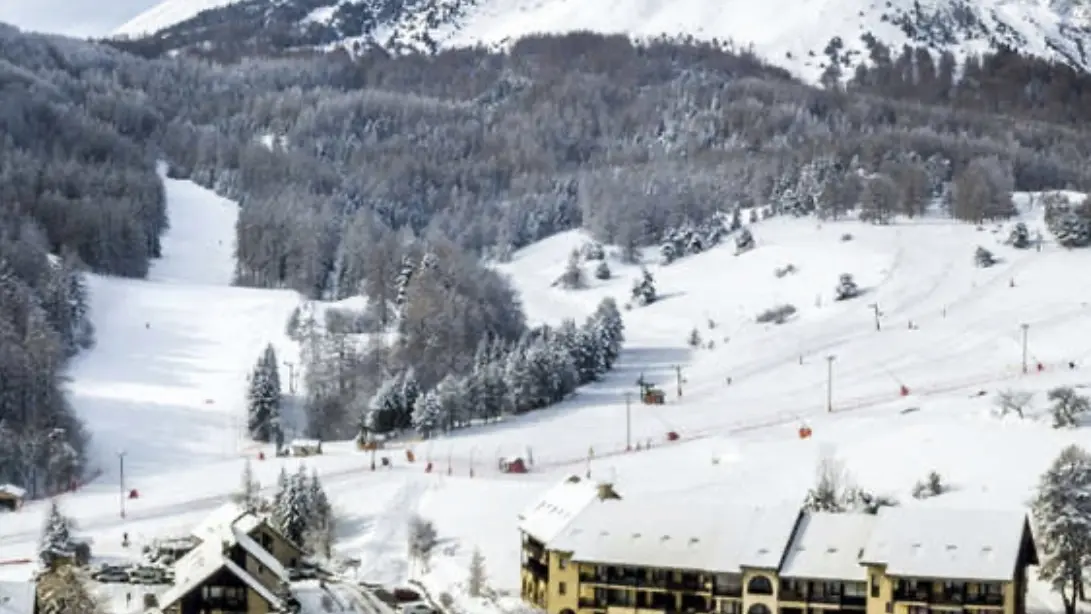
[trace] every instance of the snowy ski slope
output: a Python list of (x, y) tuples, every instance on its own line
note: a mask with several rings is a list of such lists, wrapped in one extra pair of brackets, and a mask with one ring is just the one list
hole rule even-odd
[[(426, 581), (437, 590), (458, 590), (472, 548), (482, 548), (496, 588), (517, 588), (517, 515), (545, 486), (572, 470), (618, 481), (620, 491), (681, 495), (698, 489), (723, 488), (757, 500), (797, 500), (811, 483), (819, 457), (836, 454), (860, 486), (897, 497), (904, 505), (1023, 506), (1039, 474), (1064, 444), (1087, 441), (1086, 429), (1052, 430), (1044, 416), (1044, 390), (1056, 385), (1084, 385), (1091, 349), (1079, 341), (1091, 335), (1090, 279), (1079, 275), (1091, 254), (1044, 244), (1042, 251), (1017, 251), (998, 243), (1005, 234), (932, 217), (879, 228), (850, 221), (818, 224), (814, 219), (771, 219), (752, 226), (758, 247), (737, 257), (728, 244), (662, 267), (650, 263), (662, 301), (623, 312), (627, 338), (620, 364), (601, 382), (584, 388), (561, 406), (414, 446), (416, 465), (392, 450), (393, 468), (371, 472), (370, 459), (347, 443), (332, 443), (324, 456), (305, 460), (323, 475), (339, 515), (339, 553), (360, 559), (360, 577), (390, 583), (406, 577), (406, 517), (417, 512), (435, 520), (444, 544)], [(235, 489), (244, 457), (252, 458), (261, 483), (271, 486), (282, 464), (293, 470), (299, 461), (258, 456), (240, 437), (246, 375), (267, 340), (293, 360), (283, 329), (288, 313), (300, 300), (293, 292), (230, 288), (235, 205), (187, 182), (166, 180), (172, 227), (149, 281), (95, 278), (93, 304), (99, 343), (72, 367), (72, 400), (94, 434), (96, 458), (106, 475), (60, 500), (103, 557), (133, 557), (147, 540), (188, 530)], [(625, 303), (638, 269), (608, 256), (615, 278), (576, 292), (551, 287), (571, 250), (587, 239), (572, 231), (527, 247), (502, 267), (520, 291), (532, 322), (585, 317), (605, 295)], [(33, 502), (17, 514), (0, 515), (0, 559), (33, 557), (45, 502)], [(641, 373), (668, 391), (666, 406), (631, 405), (633, 443), (653, 443), (651, 450), (625, 453), (625, 397)], [(1007, 387), (1036, 392), (1035, 408), (1025, 419), (995, 416), (991, 395)], [(933, 468), (950, 480), (955, 490), (934, 500), (916, 501), (908, 495), (914, 483)], [(126, 483), (142, 493), (120, 518), (115, 453), (126, 451)], [(526, 454), (530, 449), (535, 466), (528, 476), (500, 475), (495, 468), (498, 456)], [(756, 313), (784, 302), (797, 306), (798, 316), (780, 326), (754, 323)], [(831, 301), (839, 273), (850, 272), (867, 292), (853, 301)], [(975, 245), (990, 248), (1002, 261), (990, 270), (972, 266)], [(1032, 198), (1023, 194), (1019, 201), (1032, 231), (1042, 224)], [(1030, 375), (1021, 375), (1022, 323), (1028, 324)], [(825, 413), (828, 355), (833, 355), (833, 414)], [(2, 565), (0, 579), (27, 578), (28, 565)], [(1047, 589), (1035, 587), (1030, 604), (1039, 611), (1053, 603)], [(715, 347), (690, 348), (685, 342), (694, 328)], [(779, 279), (772, 271), (791, 262), (799, 271)], [(871, 303), (880, 306), (882, 331), (876, 331)], [(796, 436), (802, 423), (815, 431), (808, 441)], [(675, 389), (676, 365), (683, 378), (681, 398)], [(666, 432), (679, 432), (682, 441), (666, 444)], [(121, 547), (122, 531), (134, 540), (129, 550)]]

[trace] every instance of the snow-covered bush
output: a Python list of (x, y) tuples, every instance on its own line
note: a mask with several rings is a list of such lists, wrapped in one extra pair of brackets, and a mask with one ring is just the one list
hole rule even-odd
[(854, 237), (851, 233), (845, 233), (840, 236), (840, 241), (845, 242), (853, 241)]
[(835, 290), (835, 300), (840, 301), (851, 299), (857, 297), (860, 293), (859, 289), (851, 274), (845, 273), (840, 275), (839, 282)]
[(657, 295), (654, 278), (647, 269), (642, 269), (641, 279), (635, 281), (632, 290), (632, 296), (637, 305), (644, 306), (651, 304), (657, 300)]
[(690, 347), (697, 348), (701, 346), (702, 340), (698, 330), (695, 326), (689, 335), (687, 339), (687, 343)]
[(774, 307), (768, 309), (759, 314), (756, 318), (757, 323), (769, 323), (782, 324), (798, 311), (792, 304), (785, 304)]
[(983, 268), (987, 268), (996, 264), (996, 260), (993, 254), (988, 250), (980, 246), (978, 246), (975, 251), (974, 256), (974, 262), (976, 267)]
[(1033, 399), (1033, 393), (1022, 391), (1006, 390), (998, 392), (994, 402), (1000, 412), (1000, 416), (1005, 416), (1011, 413), (1015, 413), (1021, 418), (1025, 418), (1024, 413), (1026, 409), (1030, 407)]
[(553, 284), (562, 288), (572, 290), (585, 288), (587, 284), (585, 278), (581, 265), (579, 251), (573, 250), (570, 254), (564, 272)]
[(1071, 248), (1080, 247), (1091, 245), (1091, 199), (1086, 199), (1079, 205), (1072, 203), (1064, 193), (1051, 193), (1042, 196), (1042, 204), (1045, 210), (1044, 217), (1047, 228), (1054, 236), (1060, 245)]
[(1019, 249), (1025, 249), (1029, 247), (1031, 243), (1030, 238), (1030, 234), (1026, 224), (1022, 222), (1017, 222), (1011, 231), (1007, 242), (1013, 247)]
[(736, 255), (741, 254), (754, 248), (755, 246), (755, 240), (750, 230), (746, 228), (741, 228), (735, 238), (736, 250)]
[(796, 273), (798, 270), (793, 264), (789, 263), (784, 266), (776, 268), (774, 271), (775, 276), (778, 278), (782, 278), (787, 275)]
[(595, 242), (588, 242), (581, 247), (580, 252), (584, 260), (591, 261), (601, 261), (605, 259), (605, 251), (601, 243)]
[(611, 279), (612, 273), (608, 265), (604, 259), (596, 266), (594, 273), (596, 279), (602, 280), (606, 280)]
[(1086, 413), (1091, 406), (1087, 397), (1079, 395), (1070, 387), (1057, 387), (1048, 392), (1047, 399), (1053, 403), (1050, 409), (1054, 428), (1075, 426), (1080, 415)]
[(945, 483), (939, 473), (935, 471), (931, 471), (923, 480), (917, 482), (914, 486), (912, 492), (912, 496), (917, 499), (923, 499), (938, 496), (949, 491), (950, 487)]

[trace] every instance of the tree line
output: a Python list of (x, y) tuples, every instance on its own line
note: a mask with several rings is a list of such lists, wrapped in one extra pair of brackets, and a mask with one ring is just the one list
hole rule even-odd
[[(328, 362), (357, 376), (318, 374), (310, 413), (331, 415), (313, 423), (349, 426), (362, 414), (359, 385), (366, 381), (368, 398), (381, 384), (381, 375), (411, 364), (424, 391), (450, 373), (468, 374), (475, 346), (487, 334), (514, 344), (526, 330), (511, 287), (481, 265), (480, 258), (505, 259), (516, 249), (560, 231), (581, 227), (630, 254), (639, 246), (658, 245), (678, 229), (706, 227), (713, 216), (754, 206), (767, 214), (839, 216), (858, 206), (877, 224), (899, 215), (918, 215), (937, 198), (957, 218), (980, 222), (1011, 214), (1010, 191), (1091, 187), (1091, 143), (1082, 120), (1085, 77), (1008, 52), (982, 56), (961, 73), (933, 59), (943, 95), (924, 98), (931, 73), (922, 54), (865, 69), (846, 87), (817, 88), (795, 82), (783, 71), (728, 46), (664, 40), (636, 44), (625, 37), (585, 33), (525, 37), (503, 54), (482, 48), (449, 50), (435, 55), (315, 54), (218, 64), (192, 57), (145, 59), (110, 47), (0, 28), (0, 77), (6, 102), (0, 116), (0, 258), (14, 274), (7, 292), (23, 299), (4, 303), (5, 355), (0, 356), (0, 412), (7, 430), (33, 442), (34, 477), (23, 453), (0, 460), (3, 477), (39, 490), (66, 482), (78, 469), (56, 470), (42, 450), (59, 441), (76, 453), (66, 467), (80, 467), (86, 436), (57, 386), (66, 353), (48, 338), (87, 326), (62, 324), (59, 307), (36, 317), (44, 334), (28, 335), (31, 310), (7, 305), (45, 304), (51, 262), (66, 268), (137, 277), (144, 275), (168, 220), (154, 161), (167, 159), (171, 176), (189, 178), (239, 202), (237, 282), (251, 286), (296, 288), (311, 297), (338, 299), (364, 293), (376, 304), (369, 318), (403, 327), (405, 341), (380, 353), (355, 351), (353, 361)], [(437, 268), (420, 267), (426, 252), (434, 255)], [(399, 294), (409, 298), (404, 315), (396, 312)], [(337, 341), (323, 352), (349, 353)], [(416, 273), (405, 279), (407, 257)]]

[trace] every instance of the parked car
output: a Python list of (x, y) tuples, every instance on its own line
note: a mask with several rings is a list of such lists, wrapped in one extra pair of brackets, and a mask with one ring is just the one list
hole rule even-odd
[(130, 580), (129, 572), (124, 567), (106, 565), (91, 573), (92, 580), (102, 583), (128, 583)]
[(136, 584), (146, 584), (151, 585), (168, 583), (166, 570), (162, 568), (150, 567), (145, 566), (133, 569), (129, 573), (129, 582)]

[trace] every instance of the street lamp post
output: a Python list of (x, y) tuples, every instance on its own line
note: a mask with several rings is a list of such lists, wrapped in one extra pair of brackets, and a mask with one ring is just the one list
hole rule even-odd
[(1029, 324), (1025, 323), (1021, 324), (1022, 336), (1022, 374), (1028, 374), (1028, 343), (1027, 345)]
[(624, 395), (626, 411), (626, 451), (632, 450), (631, 439), (631, 392), (627, 391)]
[(124, 519), (126, 515), (125, 506), (125, 500), (126, 498), (124, 476), (124, 459), (127, 453), (124, 451), (118, 451), (119, 465), (119, 491), (120, 517)]
[(827, 374), (827, 413), (833, 413), (832, 396), (833, 363), (835, 359), (835, 355), (830, 355), (826, 357), (828, 365)]

